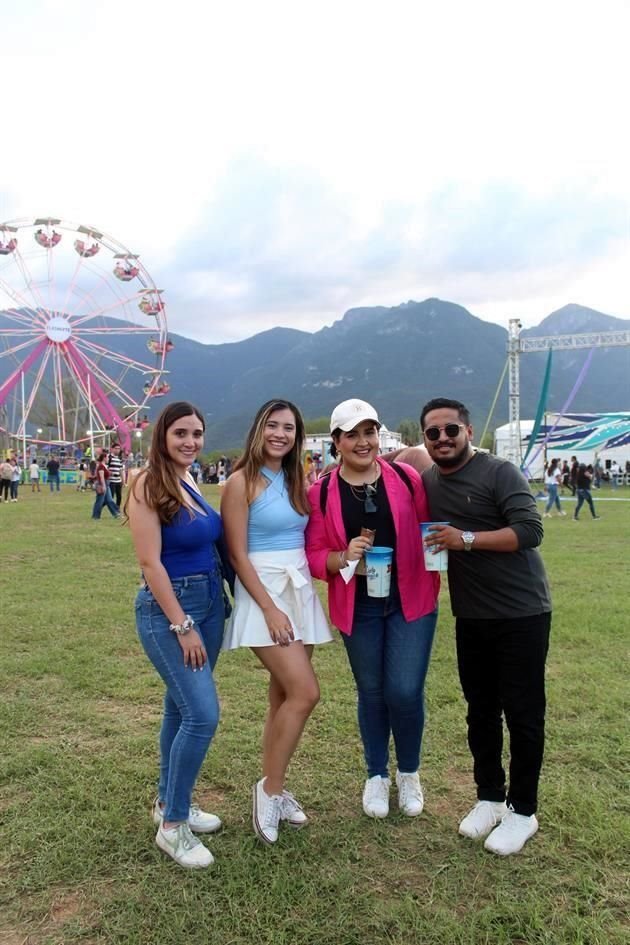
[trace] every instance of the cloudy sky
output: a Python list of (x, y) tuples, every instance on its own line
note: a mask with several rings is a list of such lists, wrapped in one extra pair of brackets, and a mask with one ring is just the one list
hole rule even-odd
[(413, 2), (350, 0), (240, 2), (133, 0), (24, 0), (1, 6), (3, 76), (0, 221), (49, 214), (99, 227), (136, 252), (165, 293), (170, 330), (207, 342), (234, 341), (279, 324), (315, 330), (338, 319), (350, 307), (438, 297), (463, 304), (477, 316), (504, 324), (516, 314), (529, 326), (569, 301), (630, 318), (630, 137), (628, 119), (630, 4), (625, 0), (566, 0)]

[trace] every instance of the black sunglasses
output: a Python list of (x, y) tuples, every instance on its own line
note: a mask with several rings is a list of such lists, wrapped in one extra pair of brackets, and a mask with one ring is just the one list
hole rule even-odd
[(465, 424), (449, 423), (442, 427), (432, 426), (424, 430), (424, 435), (430, 442), (435, 442), (439, 439), (442, 429), (444, 431), (447, 437), (452, 439), (457, 437), (461, 430), (465, 428)]
[(377, 493), (377, 487), (372, 484), (365, 484), (364, 513), (369, 514), (374, 513), (378, 511), (378, 507), (374, 500), (374, 497)]

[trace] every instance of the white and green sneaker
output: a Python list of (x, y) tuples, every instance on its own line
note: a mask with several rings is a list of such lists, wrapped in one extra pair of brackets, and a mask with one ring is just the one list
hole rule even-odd
[[(214, 833), (221, 829), (223, 823), (217, 815), (203, 811), (197, 804), (191, 804), (189, 810), (188, 825), (193, 832), (202, 833)], [(156, 826), (160, 826), (163, 821), (163, 810), (160, 805), (159, 799), (156, 797), (153, 807), (153, 821)]]
[(181, 823), (174, 827), (165, 829), (161, 824), (156, 835), (156, 845), (182, 867), (196, 869), (208, 867), (215, 861), (211, 853), (191, 831), (188, 823)]

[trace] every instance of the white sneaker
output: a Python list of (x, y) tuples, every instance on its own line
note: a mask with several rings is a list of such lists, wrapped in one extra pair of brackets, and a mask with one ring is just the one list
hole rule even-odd
[(272, 844), (277, 841), (279, 824), (283, 806), (283, 795), (267, 795), (263, 787), (264, 778), (253, 786), (253, 827), (259, 838), (265, 843)]
[(481, 799), (460, 822), (459, 829), (460, 834), (471, 839), (480, 839), (487, 836), (501, 821), (508, 811), (505, 802), (495, 802)]
[(396, 782), (398, 789), (398, 800), (400, 810), (408, 816), (416, 816), (422, 813), (424, 805), (424, 801), (423, 790), (417, 772), (409, 773), (396, 772)]
[(510, 805), (507, 812), (500, 823), (487, 838), (484, 845), (485, 849), (502, 856), (507, 856), (519, 852), (528, 840), (538, 831), (539, 825), (535, 815), (528, 816), (517, 814)]
[[(221, 829), (223, 823), (218, 816), (204, 811), (196, 804), (191, 804), (189, 811), (188, 825), (192, 831), (199, 833), (214, 833)], [(153, 821), (156, 826), (160, 826), (163, 821), (163, 810), (160, 806), (158, 797), (156, 798), (153, 807)]]
[(286, 822), (291, 827), (298, 829), (304, 826), (308, 823), (308, 818), (301, 806), (294, 796), (289, 792), (284, 790), (282, 795), (281, 820)]
[(156, 837), (156, 845), (180, 865), (187, 868), (204, 868), (214, 863), (214, 858), (211, 853), (191, 831), (187, 823), (182, 823), (172, 828), (165, 829), (160, 825)]
[(389, 794), (390, 782), (389, 778), (383, 778), (380, 776), (375, 776), (367, 779), (365, 783), (362, 801), (365, 814), (370, 817), (377, 818), (386, 818), (389, 812)]

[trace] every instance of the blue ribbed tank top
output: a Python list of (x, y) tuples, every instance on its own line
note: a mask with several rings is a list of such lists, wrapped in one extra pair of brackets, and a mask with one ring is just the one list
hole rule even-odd
[(200, 511), (191, 510), (186, 504), (182, 506), (168, 525), (161, 525), (162, 546), (161, 561), (171, 579), (200, 574), (209, 574), (217, 569), (217, 558), (214, 545), (222, 534), (222, 524), (220, 516), (213, 510), (206, 500), (184, 481), (180, 480), (182, 485), (195, 504), (200, 507)]
[(262, 466), (261, 473), (269, 482), (268, 486), (252, 503), (249, 508), (248, 529), (248, 552), (295, 549), (304, 547), (304, 533), (308, 520), (308, 516), (299, 514), (291, 505), (287, 491), (284, 470), (280, 470), (276, 473)]

